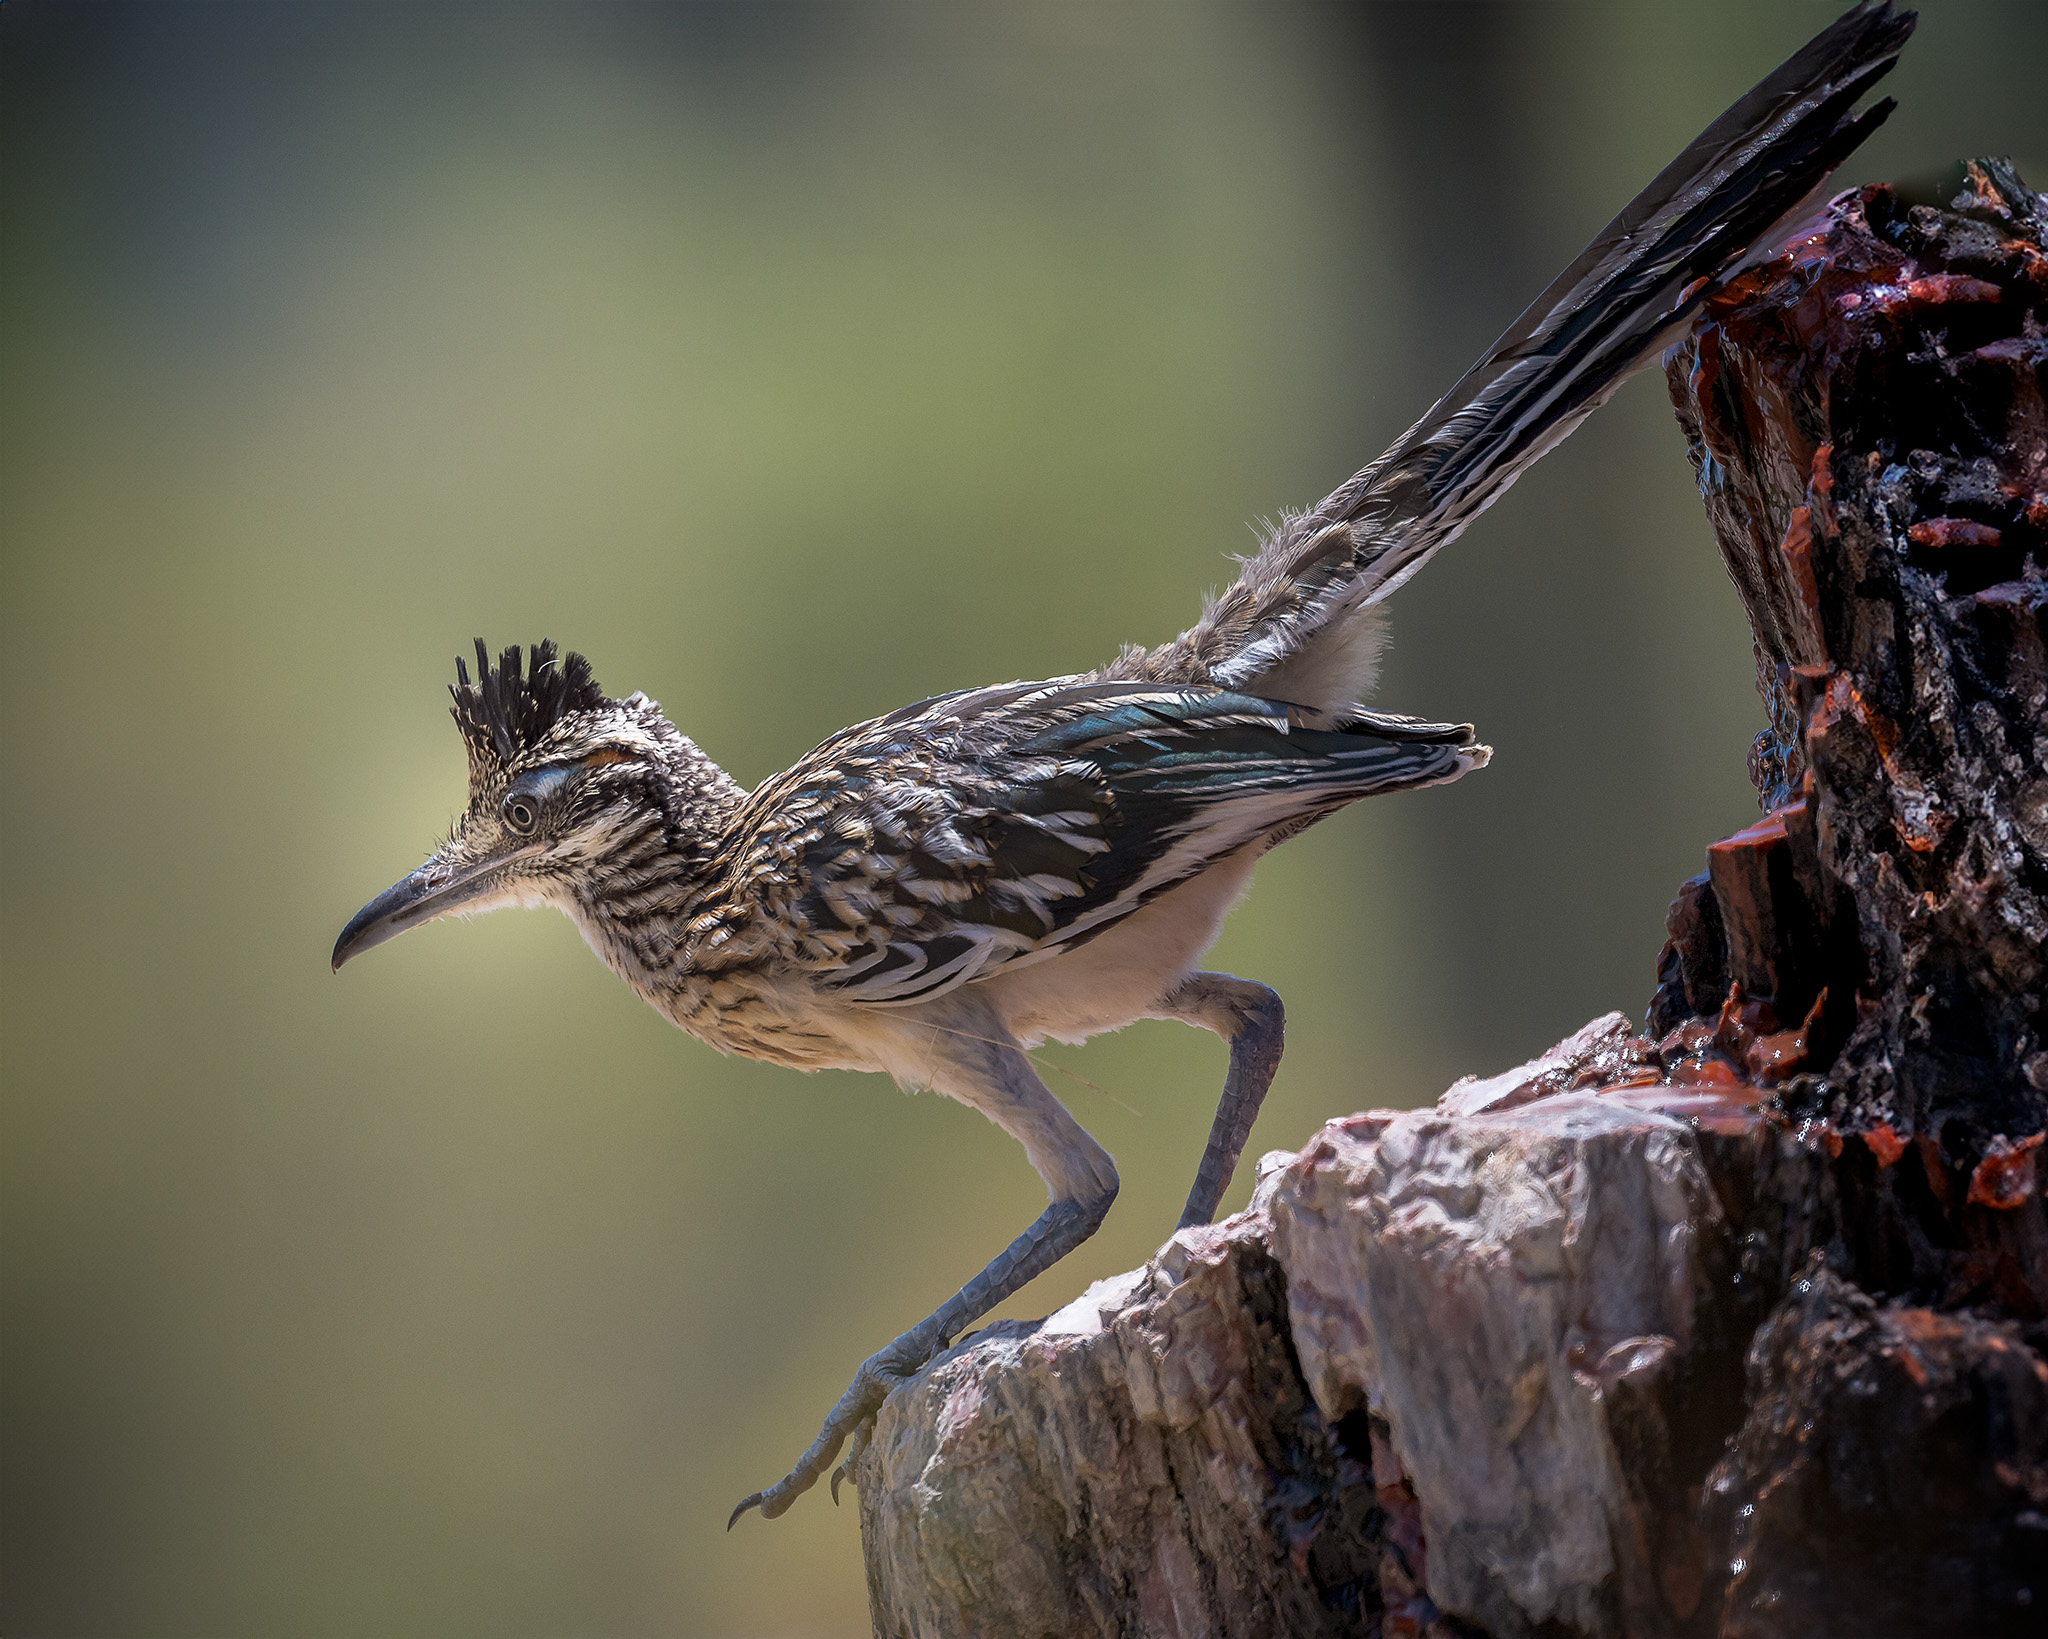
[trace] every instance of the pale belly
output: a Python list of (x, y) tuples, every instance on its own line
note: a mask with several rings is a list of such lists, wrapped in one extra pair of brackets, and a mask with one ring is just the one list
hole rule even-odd
[(1076, 949), (1034, 964), (1009, 969), (918, 1007), (880, 1008), (845, 1003), (813, 991), (798, 973), (770, 974), (746, 969), (672, 976), (631, 975), (628, 981), (679, 1027), (717, 1050), (807, 1071), (833, 1068), (887, 1072), (908, 1086), (926, 1082), (911, 1063), (928, 1055), (931, 1032), (957, 1032), (963, 1012), (1028, 1048), (1048, 1038), (1075, 1044), (1148, 1016), (1194, 967), (1217, 936), (1228, 913), (1247, 888), (1264, 844), (1255, 843), (1192, 878)]
[(1220, 932), (1224, 919), (1249, 886), (1263, 843), (1212, 866), (1072, 952), (1039, 964), (998, 974), (977, 987), (1008, 1030), (1027, 1048), (1047, 1038), (1078, 1044), (1094, 1034), (1119, 1029), (1143, 1017), (1194, 968)]

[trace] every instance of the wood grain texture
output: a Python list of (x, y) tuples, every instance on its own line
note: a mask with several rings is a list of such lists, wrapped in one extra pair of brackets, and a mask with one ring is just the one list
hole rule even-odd
[(2048, 1127), (2048, 411), (2048, 208), (2006, 165), (1979, 161), (1941, 203), (1871, 187), (1837, 200), (1807, 238), (1714, 295), (1667, 372), (1724, 556), (1751, 618), (1769, 725), (1751, 759), (1766, 819), (1719, 844), (1674, 901), (1646, 1029), (1609, 1014), (1515, 1071), (1459, 1083), (1431, 1110), (1335, 1120), (1299, 1153), (1268, 1156), (1249, 1212), (1175, 1237), (1154, 1261), (1035, 1325), (1008, 1322), (962, 1342), (892, 1396), (856, 1472), (875, 1629), (879, 1635), (1673, 1635), (2035, 1634), (2048, 1603), (2048, 1221), (2036, 1159)]

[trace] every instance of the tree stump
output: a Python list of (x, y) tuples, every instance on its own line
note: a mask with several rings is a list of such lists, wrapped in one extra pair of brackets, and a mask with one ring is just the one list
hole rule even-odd
[(1717, 844), (1674, 902), (1645, 1029), (1613, 1013), (1515, 1072), (1450, 1088), (1435, 1109), (1334, 1120), (1300, 1153), (1267, 1156), (1252, 1208), (1218, 1227), (1178, 1233), (1155, 1260), (1034, 1325), (1003, 1323), (960, 1343), (891, 1395), (856, 1471), (875, 1631), (891, 1639), (1097, 1635), (2030, 1635), (2048, 1630), (2048, 1234), (2037, 1159), (2048, 1124), (2048, 255), (2048, 205), (2001, 162), (1976, 162), (1945, 206), (1876, 186), (1837, 198), (1809, 236), (1718, 290), (1666, 371), (1723, 554), (1749, 614), (1769, 725), (1750, 758), (1766, 819)]

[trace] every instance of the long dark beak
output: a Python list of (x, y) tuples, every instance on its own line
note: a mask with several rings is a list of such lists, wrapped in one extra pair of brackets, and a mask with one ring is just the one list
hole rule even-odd
[(533, 844), (466, 868), (455, 869), (433, 859), (364, 906), (345, 926), (332, 952), (332, 969), (338, 972), (346, 961), (416, 926), (456, 910), (490, 892), (500, 868), (543, 851), (540, 844)]

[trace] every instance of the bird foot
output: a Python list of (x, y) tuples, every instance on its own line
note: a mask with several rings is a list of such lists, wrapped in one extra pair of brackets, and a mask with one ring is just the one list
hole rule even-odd
[[(891, 1389), (912, 1376), (938, 1352), (944, 1340), (919, 1328), (903, 1334), (859, 1366), (849, 1387), (829, 1413), (821, 1431), (790, 1473), (772, 1486), (743, 1498), (728, 1519), (728, 1531), (747, 1510), (757, 1508), (765, 1519), (776, 1518), (832, 1468), (831, 1491), (836, 1505), (839, 1481), (848, 1474), (869, 1441), (875, 1416)], [(845, 1461), (832, 1469), (833, 1460), (847, 1441), (852, 1442)]]
[(851, 1480), (856, 1465), (872, 1440), (875, 1424), (874, 1418), (870, 1418), (856, 1426), (849, 1435), (844, 1457), (830, 1475), (830, 1491), (835, 1508), (839, 1502), (839, 1488), (842, 1480)]

